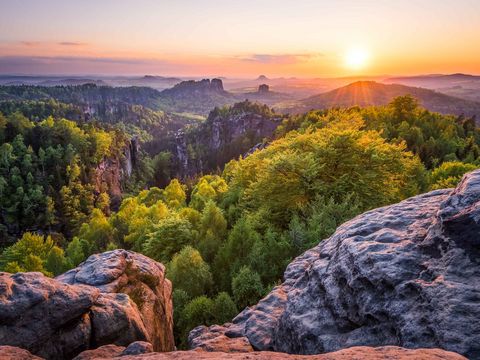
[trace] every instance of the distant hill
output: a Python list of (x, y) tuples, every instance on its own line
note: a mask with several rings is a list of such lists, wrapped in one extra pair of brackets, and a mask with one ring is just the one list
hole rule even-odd
[[(155, 110), (160, 110), (173, 113), (189, 113), (206, 116), (214, 107), (232, 104), (243, 99), (243, 96), (238, 98), (234, 95), (224, 90), (222, 80), (218, 79), (207, 79), (199, 81), (182, 81), (171, 88), (159, 91), (151, 87), (143, 86), (116, 87), (104, 86), (98, 86), (94, 84), (85, 84), (77, 86), (39, 86), (31, 85), (9, 86), (0, 86), (0, 101), (46, 100), (53, 99), (61, 102), (79, 105), (89, 109), (93, 107), (95, 112), (111, 112), (110, 107), (120, 104), (132, 106), (139, 105)], [(156, 81), (149, 77), (143, 81)], [(168, 81), (175, 81), (174, 77)]]
[(291, 112), (299, 113), (313, 109), (319, 109), (335, 107), (367, 106), (374, 105), (387, 105), (394, 97), (410, 94), (418, 99), (422, 106), (432, 111), (447, 114), (462, 115), (471, 116), (476, 115), (480, 120), (480, 102), (470, 101), (440, 93), (432, 90), (396, 84), (384, 84), (372, 81), (359, 81), (340, 88), (304, 99), (291, 104), (287, 110)]
[(480, 76), (458, 73), (454, 74), (444, 75), (426, 75), (406, 77), (400, 77), (388, 78), (383, 80), (384, 83), (393, 84), (393, 83), (411, 86), (421, 87), (434, 90), (449, 95), (475, 101), (480, 101)]
[(480, 76), (471, 75), (469, 74), (457, 73), (455, 74), (450, 74), (446, 75), (442, 74), (424, 75), (415, 76), (399, 77), (394, 77), (383, 80), (384, 83), (389, 83), (404, 84), (413, 86), (430, 87), (439, 87), (448, 85), (449, 86), (455, 84), (473, 81), (480, 81)]
[(214, 107), (219, 106), (234, 104), (238, 99), (235, 95), (224, 90), (222, 79), (204, 79), (199, 81), (190, 80), (182, 82), (169, 89), (164, 90), (159, 94), (158, 103), (161, 108), (166, 111), (183, 113), (188, 112), (203, 115), (207, 115)]

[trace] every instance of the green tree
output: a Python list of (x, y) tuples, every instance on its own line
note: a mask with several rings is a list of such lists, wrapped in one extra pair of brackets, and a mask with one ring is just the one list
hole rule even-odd
[(55, 276), (59, 275), (66, 271), (69, 266), (66, 259), (64, 255), (64, 251), (57, 246), (53, 246), (48, 255), (45, 261), (45, 266), (46, 270)]
[(189, 297), (196, 297), (206, 293), (212, 284), (212, 276), (208, 265), (203, 260), (199, 252), (190, 246), (185, 246), (180, 252), (176, 254), (168, 265), (168, 277), (172, 282), (174, 288), (185, 291)]
[(143, 252), (148, 256), (158, 261), (166, 263), (172, 259), (173, 255), (180, 251), (183, 247), (191, 242), (192, 238), (192, 228), (189, 221), (180, 217), (177, 214), (158, 221), (159, 223), (153, 226), (153, 230), (148, 234), (143, 247)]
[(164, 190), (165, 201), (167, 205), (171, 208), (179, 208), (185, 206), (186, 196), (184, 189), (180, 182), (176, 179), (173, 179), (168, 186)]
[(97, 209), (93, 209), (91, 217), (90, 222), (83, 224), (79, 230), (78, 237), (83, 240), (87, 241), (90, 246), (91, 252), (104, 251), (109, 243), (113, 242), (114, 234), (114, 230), (105, 215), (101, 210)]
[(50, 236), (46, 237), (32, 233), (28, 232), (23, 234), (22, 238), (12, 245), (4, 250), (0, 257), (0, 269), (10, 268), (11, 269), (14, 267), (12, 263), (16, 263), (23, 271), (39, 271), (47, 274), (49, 272), (44, 267), (44, 263), (54, 247), (54, 243)]
[(225, 292), (220, 292), (215, 298), (213, 302), (213, 312), (216, 324), (222, 324), (231, 321), (238, 313), (237, 307), (234, 302), (231, 298), (229, 294)]
[(220, 290), (229, 291), (232, 282), (231, 277), (232, 273), (239, 271), (242, 266), (248, 264), (248, 258), (255, 243), (260, 240), (260, 236), (251, 223), (246, 217), (243, 217), (235, 224), (229, 233), (227, 241), (220, 249), (214, 260), (214, 268), (215, 284)]
[(182, 333), (181, 339), (184, 341), (181, 345), (185, 348), (188, 332), (197, 326), (202, 325), (212, 325), (215, 318), (213, 312), (213, 301), (205, 296), (201, 296), (195, 298), (188, 303), (185, 307), (182, 316), (180, 320), (180, 325)]
[(204, 259), (210, 263), (213, 261), (215, 256), (225, 239), (227, 231), (227, 222), (224, 217), (221, 209), (215, 205), (214, 201), (209, 201), (203, 209), (200, 222), (200, 239), (198, 247)]
[(457, 162), (446, 162), (442, 164), (437, 168), (432, 171), (430, 179), (430, 189), (434, 190), (437, 189), (451, 188), (456, 187), (459, 182), (464, 174), (468, 172), (472, 171), (478, 168), (478, 166), (473, 164), (464, 163), (456, 161)]
[(81, 240), (77, 237), (74, 237), (72, 241), (67, 245), (66, 252), (67, 258), (71, 265), (73, 267), (77, 266), (86, 259), (86, 255), (84, 252), (84, 247), (86, 246), (82, 246)]
[(263, 288), (260, 277), (257, 273), (251, 270), (248, 266), (243, 266), (240, 270), (232, 279), (232, 289), (235, 301), (239, 309), (243, 309), (246, 307), (257, 303), (263, 294)]
[(192, 190), (190, 206), (200, 211), (203, 209), (206, 204), (210, 201), (217, 203), (219, 203), (224, 195), (228, 189), (227, 183), (225, 181), (222, 177), (215, 175), (206, 175), (201, 177), (197, 183)]

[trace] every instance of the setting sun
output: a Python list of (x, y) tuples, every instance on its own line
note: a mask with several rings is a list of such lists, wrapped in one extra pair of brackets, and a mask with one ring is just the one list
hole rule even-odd
[(370, 57), (369, 52), (365, 49), (356, 47), (358, 48), (352, 48), (347, 51), (344, 58), (345, 64), (347, 68), (355, 70), (359, 70), (365, 68), (367, 64)]

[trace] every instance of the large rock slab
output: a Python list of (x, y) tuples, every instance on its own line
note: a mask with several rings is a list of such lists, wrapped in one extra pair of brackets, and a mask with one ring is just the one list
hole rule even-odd
[[(160, 351), (174, 349), (172, 325), (171, 286), (169, 281), (165, 279), (163, 265), (140, 255), (122, 250), (117, 250), (91, 257), (77, 268), (55, 279), (49, 278), (40, 273), (0, 273), (0, 345), (8, 345), (23, 348), (38, 356), (49, 359), (69, 359), (86, 350), (109, 344), (126, 346), (135, 341), (155, 342)], [(76, 280), (89, 278), (83, 283)]]
[[(438, 349), (419, 349), (415, 350), (402, 348), (391, 346), (377, 348), (365, 347), (356, 347), (345, 349), (335, 352), (319, 355), (294, 355), (282, 353), (268, 352), (233, 353), (217, 352), (195, 351), (179, 351), (164, 353), (154, 353), (132, 356), (121, 356), (113, 357), (113, 359), (124, 360), (189, 360), (193, 359), (198, 360), (222, 360), (226, 359), (239, 360), (362, 360), (366, 359), (371, 360), (463, 360), (467, 359), (457, 354)], [(95, 360), (112, 359), (111, 357), (103, 358), (95, 358)]]
[(459, 353), (473, 359), (480, 359), (480, 169), (466, 175), (456, 189), (439, 190), (408, 199), (400, 203), (367, 212), (340, 226), (331, 237), (297, 258), (286, 269), (283, 282), (256, 305), (241, 312), (230, 324), (192, 331), (189, 339), (191, 348), (202, 348), (207, 340), (211, 350), (216, 337), (222, 348), (227, 348), (229, 341), (247, 340), (255, 350), (276, 351), (298, 354), (319, 354), (353, 346), (375, 346), (394, 345), (409, 348), (440, 348)]
[(41, 360), (43, 359), (32, 354), (28, 351), (17, 347), (7, 346), (0, 346), (0, 359), (3, 360), (9, 360), (13, 359), (18, 360)]
[[(135, 343), (126, 348), (113, 345), (106, 345), (94, 350), (88, 350), (83, 352), (76, 357), (75, 360), (104, 360), (108, 359), (131, 360), (138, 360), (142, 359), (155, 360), (221, 360), (225, 359), (244, 360), (362, 360), (364, 359), (375, 360), (466, 360), (466, 358), (457, 354), (438, 349), (416, 349), (414, 350), (391, 346), (374, 348), (370, 347), (354, 347), (326, 354), (318, 355), (294, 355), (282, 353), (266, 352), (233, 353), (223, 352), (209, 352), (196, 350), (186, 351), (178, 351), (162, 353), (145, 353), (133, 355), (128, 354), (128, 349), (132, 347)], [(37, 360), (42, 360), (23, 349), (7, 346), (0, 346), (0, 359)]]
[(140, 312), (140, 316), (146, 330), (147, 336), (146, 340), (152, 344), (155, 351), (170, 351), (174, 349), (173, 322), (172, 287), (170, 281), (165, 278), (165, 266), (143, 255), (130, 251), (120, 249), (91, 256), (76, 268), (69, 271), (57, 277), (57, 280), (73, 285), (89, 285), (97, 288), (103, 293), (123, 293), (128, 295), (136, 304)]

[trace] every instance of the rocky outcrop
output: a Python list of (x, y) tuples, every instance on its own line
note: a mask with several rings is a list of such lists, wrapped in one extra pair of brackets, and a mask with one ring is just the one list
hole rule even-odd
[(361, 345), (372, 346), (396, 345), (408, 348), (440, 348), (462, 354), (472, 359), (480, 359), (480, 169), (465, 176), (456, 189), (439, 190), (408, 199), (400, 203), (367, 212), (340, 226), (331, 237), (297, 258), (286, 269), (283, 282), (255, 306), (245, 309), (228, 325), (193, 330), (190, 335), (191, 347), (201, 347), (206, 340), (211, 344), (219, 337), (223, 349), (229, 346), (225, 342), (247, 340), (255, 350), (276, 351), (299, 354), (315, 354), (335, 351), (342, 348)]
[(176, 134), (174, 148), (170, 150), (174, 155), (174, 164), (176, 176), (182, 178), (189, 177), (221, 168), (229, 161), (247, 153), (252, 147), (261, 142), (266, 138), (271, 138), (277, 126), (281, 124), (282, 117), (273, 113), (267, 106), (245, 101), (224, 109), (216, 109), (210, 112), (207, 120), (195, 128), (188, 130), (181, 130)]
[(137, 160), (137, 154), (139, 150), (139, 144), (136, 138), (133, 138), (125, 144), (122, 154), (118, 156), (105, 157), (94, 169), (92, 181), (95, 187), (95, 191), (99, 193), (103, 191), (107, 191), (111, 199), (112, 207), (116, 208), (120, 205), (125, 181), (131, 176)]
[(119, 346), (111, 344), (107, 345), (104, 345), (94, 349), (84, 351), (74, 358), (73, 360), (92, 360), (102, 358), (106, 359), (110, 359), (121, 355), (125, 348), (124, 346)]
[(55, 278), (59, 281), (72, 285), (87, 285), (95, 287), (104, 293), (118, 293), (127, 294), (138, 307), (140, 317), (147, 333), (147, 340), (152, 344), (155, 351), (170, 351), (174, 348), (173, 331), (173, 324), (172, 289), (170, 281), (165, 278), (165, 267), (151, 259), (140, 254), (125, 250), (116, 250), (91, 256), (78, 267), (67, 272)]
[(174, 113), (192, 113), (204, 116), (208, 115), (209, 111), (215, 107), (232, 104), (239, 100), (236, 95), (225, 91), (223, 87), (223, 83), (221, 79), (205, 79), (198, 81), (192, 80), (184, 81), (169, 89), (163, 90), (159, 95), (158, 101), (162, 106), (162, 110)]
[(196, 351), (178, 351), (167, 353), (150, 353), (139, 356), (126, 356), (121, 354), (113, 357), (105, 357), (83, 358), (86, 359), (108, 359), (131, 360), (137, 359), (148, 360), (219, 360), (227, 359), (238, 360), (365, 360), (363, 359), (373, 360), (465, 360), (464, 356), (438, 349), (407, 349), (391, 346), (377, 348), (367, 347), (356, 347), (345, 349), (339, 351), (321, 355), (291, 355), (283, 353), (265, 352), (233, 353)]
[(0, 359), (5, 360), (15, 359), (16, 360), (40, 360), (43, 359), (32, 354), (28, 351), (17, 347), (7, 346), (0, 346)]
[(55, 279), (49, 278), (40, 273), (20, 273), (14, 274), (0, 273), (0, 345), (10, 345), (25, 349), (36, 355), (49, 359), (68, 359), (85, 350), (109, 344), (126, 346), (138, 340), (152, 342), (156, 351), (168, 351), (174, 349), (172, 324), (171, 284), (164, 276), (164, 266), (139, 254), (123, 250), (116, 250), (92, 256), (77, 268)]
[(164, 95), (168, 94), (169, 95), (182, 96), (200, 94), (204, 94), (210, 92), (222, 94), (226, 94), (224, 89), (222, 80), (215, 78), (211, 80), (209, 79), (204, 79), (199, 81), (191, 80), (183, 81), (175, 85), (173, 88), (165, 90), (161, 93)]
[(269, 85), (265, 84), (261, 84), (260, 86), (259, 84), (258, 93), (261, 94), (265, 94), (269, 92)]
[[(379, 360), (465, 360), (466, 358), (460, 355), (450, 352), (438, 349), (408, 349), (392, 346), (388, 346), (375, 348), (371, 347), (354, 347), (326, 354), (318, 355), (293, 355), (284, 353), (266, 352), (233, 353), (219, 352), (210, 352), (194, 350), (190, 351), (178, 351), (163, 353), (154, 353), (147, 351), (133, 354), (129, 353), (129, 349), (139, 342), (135, 342), (126, 348), (121, 346), (111, 345), (102, 346), (94, 350), (87, 350), (78, 355), (74, 360), (99, 360), (103, 359), (136, 360), (140, 359), (157, 360), (221, 360), (225, 359), (244, 360), (360, 360), (360, 359)], [(41, 360), (41, 358), (35, 356), (23, 349), (7, 346), (0, 346), (0, 359), (33, 360)]]
[(126, 347), (111, 344), (102, 346), (96, 349), (87, 350), (79, 354), (74, 360), (90, 360), (102, 358), (106, 359), (110, 359), (115, 357), (131, 355), (138, 355), (150, 353), (152, 352), (152, 348), (151, 344), (147, 342), (138, 341), (133, 343), (132, 343)]

